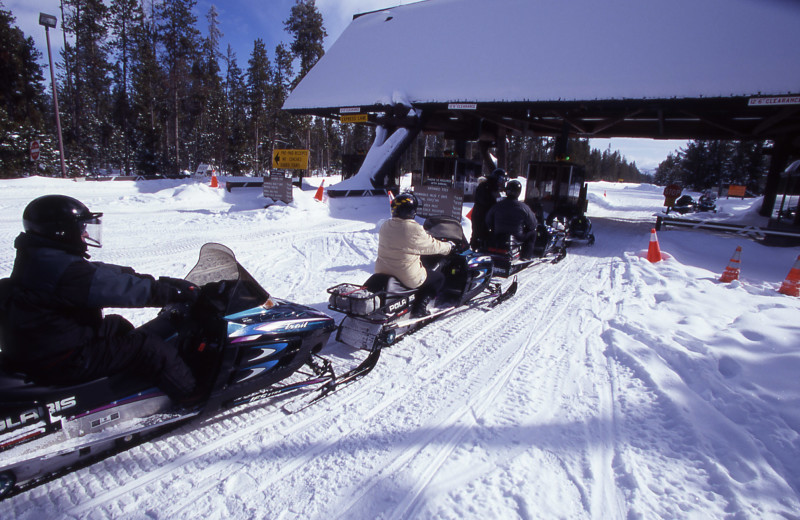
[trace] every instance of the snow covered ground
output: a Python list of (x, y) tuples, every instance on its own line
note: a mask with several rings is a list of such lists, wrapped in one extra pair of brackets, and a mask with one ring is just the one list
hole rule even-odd
[[(0, 503), (0, 518), (316, 519), (495, 518), (800, 518), (800, 300), (776, 292), (800, 253), (800, 248), (770, 248), (740, 237), (685, 230), (662, 230), (657, 238), (670, 259), (654, 265), (641, 258), (662, 203), (661, 188), (648, 185), (592, 183), (588, 213), (594, 223), (597, 245), (571, 248), (563, 262), (522, 272), (517, 296), (489, 312), (476, 309), (454, 315), (408, 337), (386, 351), (375, 370), (364, 379), (305, 411), (287, 417), (274, 405), (251, 405), (199, 420), (161, 438)], [(23, 207), (38, 194), (61, 193), (78, 197), (94, 211), (104, 211), (103, 247), (93, 258), (157, 275), (182, 276), (193, 266), (202, 243), (216, 240), (234, 249), (240, 262), (274, 295), (326, 310), (326, 288), (344, 281), (362, 282), (371, 272), (376, 253), (378, 223), (389, 215), (385, 197), (315, 202), (313, 189), (295, 190), (295, 203), (266, 208), (259, 189), (224, 191), (195, 181), (85, 182), (32, 178), (0, 181), (0, 277), (10, 274)], [(756, 221), (757, 200), (721, 200), (715, 218)], [(738, 244), (743, 247), (741, 280), (727, 285), (716, 282)], [(336, 363), (350, 363), (362, 354), (331, 340), (323, 353)], [(121, 311), (138, 325), (154, 315), (155, 309)]]

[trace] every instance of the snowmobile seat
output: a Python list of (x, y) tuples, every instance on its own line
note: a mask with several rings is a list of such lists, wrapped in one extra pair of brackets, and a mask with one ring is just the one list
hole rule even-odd
[(488, 249), (489, 253), (514, 256), (514, 255), (519, 253), (522, 244), (514, 235), (506, 233), (499, 233), (492, 236), (490, 240)]
[(416, 292), (416, 289), (412, 289), (405, 286), (396, 277), (386, 274), (374, 274), (365, 282), (364, 286), (370, 291), (375, 293), (380, 292), (385, 292), (388, 298), (397, 298), (410, 295)]
[(127, 397), (142, 392), (154, 385), (129, 374), (123, 373), (108, 376), (82, 383), (71, 385), (52, 385), (35, 383), (21, 373), (2, 370), (0, 374), (0, 401), (3, 405), (16, 403), (31, 402), (46, 403), (68, 396), (77, 397), (79, 403), (84, 404), (87, 408), (95, 406), (103, 402), (109, 402)]

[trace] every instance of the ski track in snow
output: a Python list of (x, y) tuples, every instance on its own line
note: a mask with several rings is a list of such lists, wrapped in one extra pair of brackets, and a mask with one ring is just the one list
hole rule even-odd
[[(674, 297), (663, 289), (670, 265), (656, 269), (629, 252), (644, 248), (650, 225), (642, 220), (601, 218), (595, 222), (596, 246), (574, 247), (561, 263), (540, 265), (520, 273), (518, 294), (494, 309), (466, 308), (416, 332), (384, 351), (376, 368), (365, 378), (307, 409), (288, 417), (278, 409), (282, 401), (251, 404), (197, 420), (155, 440), (41, 486), (0, 504), (0, 517), (31, 519), (60, 515), (67, 518), (383, 518), (387, 519), (540, 518), (619, 519), (653, 518), (798, 518), (797, 477), (790, 468), (798, 431), (789, 418), (769, 416), (743, 400), (740, 409), (723, 376), (736, 372), (733, 360), (722, 367), (719, 381), (695, 378), (692, 352), (703, 350), (703, 338), (680, 333), (658, 337), (643, 321), (665, 319), (663, 303)], [(201, 212), (190, 225), (200, 226), (196, 232), (153, 236), (145, 229), (111, 247), (111, 262), (132, 264), (142, 273), (173, 266), (175, 277), (192, 267), (199, 244), (214, 239), (232, 248), (241, 264), (275, 296), (326, 310), (326, 288), (342, 282), (363, 280), (371, 270), (378, 242), (375, 222), (313, 217), (327, 211), (323, 206), (299, 206), (278, 221), (233, 213), (229, 219)], [(322, 353), (340, 367), (351, 366), (365, 355), (331, 340)], [(136, 310), (131, 318), (143, 322), (150, 311)], [(143, 214), (142, 222), (159, 222), (157, 215)]]

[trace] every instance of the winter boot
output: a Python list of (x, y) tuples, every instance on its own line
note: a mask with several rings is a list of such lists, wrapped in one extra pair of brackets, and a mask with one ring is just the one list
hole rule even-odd
[(412, 317), (417, 318), (425, 317), (430, 315), (428, 308), (429, 304), (433, 301), (434, 297), (429, 295), (421, 298), (415, 302), (412, 308)]

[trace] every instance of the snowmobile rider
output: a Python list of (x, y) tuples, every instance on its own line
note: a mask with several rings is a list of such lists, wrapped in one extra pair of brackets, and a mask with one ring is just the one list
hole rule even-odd
[(524, 203), (518, 200), (522, 189), (521, 183), (516, 180), (511, 180), (505, 185), (506, 197), (500, 201), (490, 209), (486, 217), (486, 225), (495, 237), (499, 235), (512, 235), (523, 244), (521, 254), (523, 261), (534, 257), (534, 249), (537, 236), (537, 219), (532, 210)]
[(103, 307), (160, 307), (170, 303), (193, 303), (199, 295), (199, 289), (185, 280), (137, 274), (132, 268), (88, 260), (88, 246), (100, 247), (100, 213), (93, 213), (80, 201), (64, 195), (46, 195), (30, 201), (23, 213), (23, 232), (15, 240), (16, 256), (2, 319), (2, 361), (7, 368), (22, 372), (39, 384), (72, 385), (125, 371), (153, 381), (172, 399), (184, 403), (194, 398), (196, 384), (194, 376), (175, 348), (156, 335), (136, 328), (120, 315), (102, 315)]
[(433, 238), (415, 219), (419, 204), (417, 198), (411, 193), (404, 193), (396, 197), (391, 203), (392, 218), (384, 222), (379, 232), (378, 254), (375, 265), (375, 274), (387, 274), (393, 276), (410, 289), (418, 289), (412, 313), (416, 318), (428, 315), (427, 307), (443, 287), (445, 280), (444, 273), (424, 268), (421, 259), (422, 255), (447, 255), (452, 251), (454, 244)]
[(472, 222), (472, 231), (470, 245), (474, 250), (480, 250), (485, 249), (491, 236), (490, 230), (486, 227), (486, 217), (489, 211), (496, 203), (502, 192), (505, 188), (507, 178), (506, 173), (503, 169), (498, 168), (493, 171), (486, 180), (480, 183), (475, 190), (474, 201), (471, 220)]

